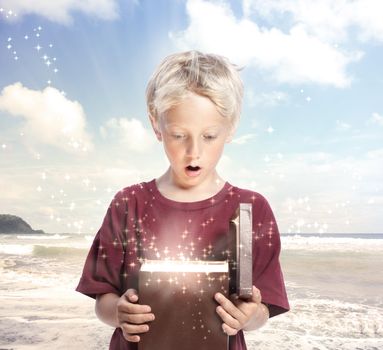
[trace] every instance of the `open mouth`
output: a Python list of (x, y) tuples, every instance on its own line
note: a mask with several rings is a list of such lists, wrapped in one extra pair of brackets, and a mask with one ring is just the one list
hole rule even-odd
[(185, 168), (186, 175), (190, 177), (198, 177), (201, 173), (201, 168), (198, 166), (192, 166), (190, 165)]
[(190, 165), (186, 167), (188, 170), (193, 171), (199, 171), (200, 169), (200, 167), (199, 166), (195, 166), (195, 167)]

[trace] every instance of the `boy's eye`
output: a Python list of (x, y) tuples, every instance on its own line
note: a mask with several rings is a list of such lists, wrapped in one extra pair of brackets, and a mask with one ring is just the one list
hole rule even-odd
[(172, 137), (176, 139), (180, 139), (184, 138), (184, 135), (182, 134), (173, 134)]
[(204, 135), (204, 139), (207, 140), (212, 140), (216, 138), (216, 136), (214, 135)]

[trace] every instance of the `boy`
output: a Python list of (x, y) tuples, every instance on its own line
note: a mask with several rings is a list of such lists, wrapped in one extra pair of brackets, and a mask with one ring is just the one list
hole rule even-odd
[(116, 194), (110, 205), (102, 225), (95, 238), (86, 261), (77, 291), (96, 299), (96, 314), (104, 322), (116, 328), (111, 340), (110, 349), (136, 349), (142, 333), (150, 331), (150, 323), (156, 319), (149, 305), (141, 305), (139, 301), (137, 276), (142, 259), (169, 259), (212, 260), (225, 259), (222, 241), (229, 230), (229, 222), (240, 202), (253, 204), (253, 297), (245, 302), (232, 296), (228, 299), (218, 292), (215, 296), (217, 303), (217, 313), (222, 320), (222, 330), (229, 335), (229, 350), (247, 349), (242, 330), (254, 330), (265, 324), (268, 318), (289, 310), (283, 278), (279, 262), (280, 240), (277, 225), (268, 202), (258, 193), (232, 186), (218, 175), (216, 167), (226, 143), (231, 141), (239, 119), (243, 92), (243, 87), (237, 69), (223, 57), (215, 55), (206, 55), (196, 51), (189, 51), (168, 56), (156, 70), (147, 87), (147, 103), (150, 120), (157, 139), (162, 143), (170, 164), (166, 172), (156, 179), (127, 187)]

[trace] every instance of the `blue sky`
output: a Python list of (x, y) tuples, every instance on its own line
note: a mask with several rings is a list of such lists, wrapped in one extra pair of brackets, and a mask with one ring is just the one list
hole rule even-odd
[(168, 54), (182, 50), (195, 49), (225, 55), (242, 67), (245, 95), (240, 125), (233, 142), (227, 146), (218, 167), (220, 175), (233, 184), (260, 192), (268, 198), (274, 210), (281, 232), (382, 233), (383, 178), (383, 23), (381, 19), (383, 3), (371, 0), (337, 1), (322, 0), (164, 1), (133, 0), (49, 1), (0, 0), (0, 212), (18, 215), (24, 218), (35, 228), (41, 228), (48, 232), (95, 232), (114, 193), (123, 187), (160, 176), (168, 166), (161, 144), (156, 141), (147, 117), (144, 92), (148, 80), (156, 65)]

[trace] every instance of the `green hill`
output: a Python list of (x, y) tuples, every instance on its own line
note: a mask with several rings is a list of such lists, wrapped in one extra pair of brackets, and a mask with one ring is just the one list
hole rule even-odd
[(21, 218), (17, 216), (13, 215), (5, 214), (0, 214), (0, 233), (36, 233), (46, 233), (42, 230), (33, 230), (31, 226)]

